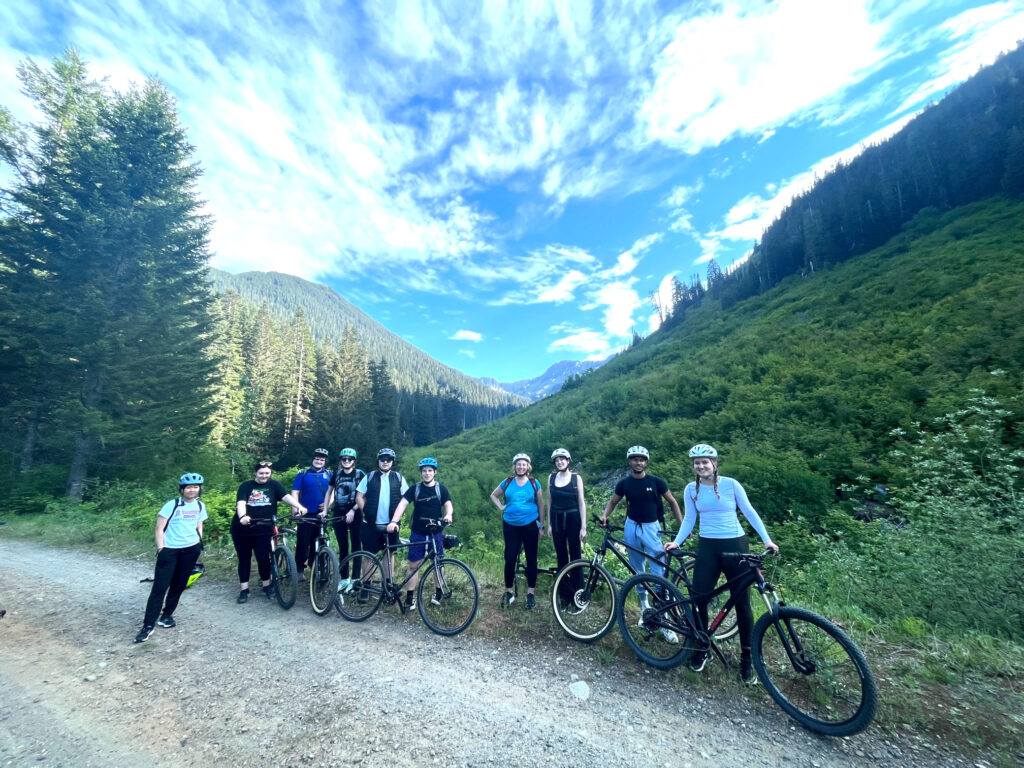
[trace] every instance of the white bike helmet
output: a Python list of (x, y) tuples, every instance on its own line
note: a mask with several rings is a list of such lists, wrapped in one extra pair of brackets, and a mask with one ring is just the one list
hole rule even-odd
[(717, 460), (718, 458), (718, 452), (713, 446), (706, 444), (697, 444), (692, 447), (688, 453), (689, 458), (693, 459), (698, 458), (707, 458)]
[(644, 447), (639, 445), (634, 445), (627, 450), (627, 460), (635, 456), (643, 457), (649, 461), (650, 457), (648, 450)]
[(524, 460), (528, 463), (532, 465), (532, 462), (528, 454), (522, 453), (517, 453), (513, 458), (513, 464), (520, 460)]
[(562, 457), (570, 461), (571, 461), (571, 456), (568, 450), (563, 448), (557, 448), (551, 455), (551, 460), (554, 461), (557, 457)]

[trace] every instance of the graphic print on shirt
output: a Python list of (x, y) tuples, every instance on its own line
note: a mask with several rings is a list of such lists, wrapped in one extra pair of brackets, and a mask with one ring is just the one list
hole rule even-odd
[(267, 506), (271, 504), (272, 500), (269, 492), (269, 488), (253, 488), (246, 503), (250, 506)]

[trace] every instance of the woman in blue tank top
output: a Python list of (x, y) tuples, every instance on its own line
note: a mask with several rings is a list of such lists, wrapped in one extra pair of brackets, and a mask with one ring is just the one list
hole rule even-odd
[(505, 594), (502, 601), (505, 608), (510, 607), (515, 601), (513, 590), (516, 562), (521, 551), (525, 551), (527, 584), (526, 608), (531, 611), (536, 605), (535, 590), (538, 570), (537, 555), (539, 540), (544, 528), (545, 507), (540, 482), (531, 476), (532, 464), (527, 453), (518, 453), (513, 459), (514, 474), (500, 483), (490, 495), (492, 502), (502, 513), (505, 548), (504, 557)]

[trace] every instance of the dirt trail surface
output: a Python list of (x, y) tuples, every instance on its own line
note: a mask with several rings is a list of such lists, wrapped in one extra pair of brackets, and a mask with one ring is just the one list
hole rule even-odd
[[(0, 631), (0, 766), (334, 766), (338, 765), (693, 766), (938, 766), (971, 764), (910, 736), (898, 746), (871, 731), (849, 739), (820, 738), (796, 726), (764, 696), (744, 695), (739, 685), (695, 697), (679, 674), (652, 673), (633, 661), (601, 665), (592, 649), (564, 641), (524, 644), (472, 634), (445, 639), (430, 632), (415, 613), (404, 617), (382, 612), (361, 625), (345, 622), (334, 612), (322, 619), (310, 612), (305, 594), (288, 613), (255, 592), (247, 605), (235, 604), (236, 585), (206, 580), (184, 594), (173, 629), (158, 629), (146, 644), (133, 644), (150, 586), (138, 581), (151, 573), (152, 560), (128, 561), (0, 539)], [(569, 688), (582, 680), (590, 696), (581, 700)]]

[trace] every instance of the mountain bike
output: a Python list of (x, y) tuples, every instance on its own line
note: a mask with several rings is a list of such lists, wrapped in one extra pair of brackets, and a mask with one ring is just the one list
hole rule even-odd
[(338, 587), (340, 579), (340, 567), (337, 555), (331, 548), (327, 524), (334, 521), (334, 518), (322, 518), (317, 514), (312, 516), (292, 517), (298, 524), (317, 525), (317, 532), (313, 542), (313, 563), (308, 581), (310, 602), (313, 612), (321, 616), (326, 615), (330, 610), (338, 594)]
[(271, 540), (271, 582), (279, 605), (284, 609), (289, 609), (294, 605), (297, 595), (298, 571), (294, 556), (284, 539), (285, 534), (296, 534), (294, 529), (279, 527), (279, 517), (275, 515), (268, 520), (253, 520), (251, 525), (258, 526), (272, 526)]
[[(628, 552), (632, 551), (649, 557), (639, 549), (629, 545), (614, 533), (625, 531), (622, 527), (601, 524), (599, 517), (593, 516), (593, 523), (604, 530), (602, 542), (591, 559), (578, 559), (567, 564), (556, 575), (552, 591), (552, 606), (556, 619), (567, 635), (580, 642), (591, 643), (603, 638), (613, 627), (617, 613), (617, 594), (625, 582), (610, 574), (604, 565), (607, 553), (611, 552), (632, 576), (635, 572), (628, 559)], [(692, 571), (695, 554), (684, 551), (685, 558), (680, 566), (673, 567), (671, 559), (665, 554), (657, 558), (649, 558), (665, 568), (673, 584), (683, 583), (685, 571)], [(716, 639), (722, 641), (732, 637), (738, 632), (734, 611), (725, 611), (715, 631)], [(559, 598), (563, 591), (573, 597), (567, 602)], [(724, 600), (717, 600), (711, 606), (717, 609)], [(666, 536), (672, 533), (663, 531)]]
[[(738, 599), (746, 599), (745, 590), (753, 585), (767, 609), (753, 627), (751, 654), (754, 669), (769, 695), (785, 712), (807, 729), (830, 736), (847, 736), (860, 732), (872, 722), (877, 706), (877, 686), (863, 653), (840, 627), (815, 612), (787, 605), (779, 598), (774, 586), (765, 580), (761, 568), (767, 552), (760, 554), (737, 553), (731, 556), (747, 569), (714, 590), (713, 595), (736, 590), (739, 596), (728, 596), (724, 611), (728, 611)], [(624, 639), (640, 659), (657, 668), (668, 669), (684, 663), (696, 652), (713, 654), (722, 664), (727, 664), (714, 633), (722, 615), (721, 611), (706, 627), (692, 597), (692, 583), (685, 579), (686, 597), (672, 581), (648, 573), (636, 575), (625, 583), (618, 597), (618, 618)], [(662, 628), (675, 632), (681, 641), (671, 646), (661, 640)], [(637, 589), (647, 599), (645, 608), (636, 596)]]
[[(526, 574), (526, 570), (523, 553), (520, 550), (516, 563), (513, 582), (513, 594), (516, 600), (518, 600), (521, 587), (525, 593), (527, 587)], [(549, 576), (553, 578), (557, 575), (558, 571), (557, 567), (540, 567), (538, 564), (538, 576), (542, 575)]]
[[(390, 570), (393, 553), (412, 545), (408, 540), (400, 539), (398, 544), (392, 546), (384, 534), (385, 549), (382, 559), (367, 551), (356, 551), (342, 561), (341, 568), (348, 566), (353, 583), (336, 595), (335, 608), (347, 620), (359, 622), (369, 618), (384, 604), (397, 604), (402, 614), (408, 610), (401, 597), (407, 583), (425, 567), (427, 571), (421, 576), (417, 589), (417, 606), (422, 620), (435, 634), (456, 635), (466, 629), (474, 619), (479, 605), (479, 592), (477, 582), (470, 568), (460, 560), (447, 557), (436, 551), (433, 534), (441, 531), (445, 524), (439, 520), (427, 520), (428, 536), (425, 556), (418, 566), (399, 583), (394, 582)], [(458, 547), (457, 537), (445, 535), (445, 547)], [(377, 526), (382, 532), (387, 526)]]

